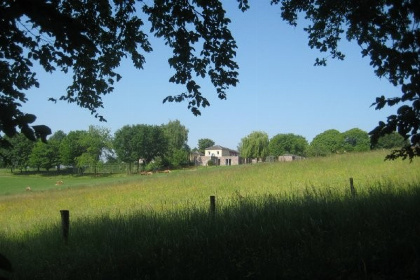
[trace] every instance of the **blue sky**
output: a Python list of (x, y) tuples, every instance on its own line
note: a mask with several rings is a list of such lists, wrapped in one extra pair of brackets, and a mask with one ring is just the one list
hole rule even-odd
[(254, 131), (264, 131), (271, 137), (280, 133), (292, 133), (304, 136), (309, 142), (318, 134), (328, 129), (336, 129), (342, 132), (355, 127), (368, 131), (374, 128), (378, 122), (394, 112), (396, 108), (390, 108), (379, 111), (370, 106), (378, 95), (395, 96), (400, 94), (398, 88), (393, 87), (386, 79), (379, 79), (374, 73), (368, 59), (361, 57), (360, 48), (353, 42), (342, 41), (340, 48), (347, 55), (344, 61), (329, 60), (327, 67), (313, 67), (315, 59), (324, 55), (308, 47), (306, 34), (303, 30), (304, 25), (293, 27), (281, 20), (279, 6), (270, 6), (268, 1), (251, 1), (251, 9), (244, 13), (240, 12), (235, 1), (225, 1), (228, 16), (232, 21), (230, 28), (238, 46), (236, 61), (239, 65), (240, 82), (237, 87), (229, 89), (227, 100), (219, 100), (214, 89), (206, 79), (201, 85), (205, 96), (209, 99), (211, 106), (201, 110), (202, 115), (196, 118), (187, 108), (187, 103), (161, 103), (165, 96), (182, 93), (185, 88), (167, 82), (173, 73), (167, 62), (172, 52), (160, 40), (150, 37), (154, 52), (146, 55), (146, 63), (143, 70), (137, 70), (128, 61), (124, 61), (118, 71), (124, 78), (116, 85), (113, 93), (103, 98), (105, 108), (98, 111), (107, 119), (106, 123), (100, 122), (86, 110), (64, 102), (53, 103), (48, 101), (49, 97), (59, 97), (64, 93), (71, 80), (71, 76), (58, 73), (50, 74), (39, 72), (38, 76), (41, 86), (28, 92), (28, 102), (22, 107), (24, 112), (33, 113), (38, 117), (36, 124), (47, 124), (53, 131), (62, 130), (67, 133), (73, 130), (87, 130), (90, 124), (109, 128), (112, 133), (125, 125), (140, 124), (160, 125), (173, 120), (178, 120), (189, 129), (188, 145), (192, 148), (197, 146), (198, 139), (209, 138), (223, 146), (236, 149), (242, 138)]

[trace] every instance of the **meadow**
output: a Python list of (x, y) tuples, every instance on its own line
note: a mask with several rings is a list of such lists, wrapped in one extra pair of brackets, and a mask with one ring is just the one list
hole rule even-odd
[[(11, 279), (243, 279), (417, 279), (420, 275), (420, 165), (420, 161), (384, 161), (385, 151), (350, 154), (285, 163), (269, 163), (224, 167), (212, 167), (175, 171), (168, 174), (92, 177), (17, 175), (4, 171), (0, 172), (0, 252), (10, 259), (15, 272), (3, 274)], [(70, 234), (67, 245), (61, 236), (60, 213), (62, 209), (70, 210)], [(209, 198), (213, 194), (216, 198), (216, 214), (209, 213)], [(349, 185), (349, 177), (354, 179), (357, 196), (351, 195)], [(56, 181), (63, 181), (62, 185), (55, 186)], [(31, 185), (31, 192), (24, 189)]]

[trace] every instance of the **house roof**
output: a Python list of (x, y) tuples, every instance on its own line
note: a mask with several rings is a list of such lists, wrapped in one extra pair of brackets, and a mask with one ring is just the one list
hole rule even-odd
[(224, 147), (223, 147), (219, 145), (216, 145), (209, 147), (204, 150), (226, 150), (231, 151), (237, 153), (238, 153), (237, 151)]

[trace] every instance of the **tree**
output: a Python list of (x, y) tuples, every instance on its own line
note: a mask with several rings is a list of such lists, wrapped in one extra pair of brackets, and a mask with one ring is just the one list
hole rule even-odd
[(344, 140), (343, 135), (339, 131), (334, 129), (330, 129), (323, 132), (314, 137), (314, 138), (310, 144), (308, 151), (309, 156), (326, 156), (334, 153), (338, 153), (342, 152)]
[(165, 157), (168, 162), (174, 167), (178, 167), (183, 165), (187, 165), (189, 161), (188, 154), (189, 156), (190, 149), (187, 143), (188, 139), (188, 130), (185, 126), (181, 124), (179, 120), (174, 120), (176, 121), (171, 121), (166, 124), (162, 126), (163, 131), (167, 140), (167, 152)]
[[(303, 16), (308, 25), (304, 30), (309, 34), (309, 46), (324, 52), (329, 52), (330, 57), (342, 60), (345, 56), (339, 49), (339, 41), (344, 37), (350, 41), (355, 41), (361, 48), (362, 57), (369, 57), (371, 65), (374, 69), (375, 74), (379, 77), (388, 79), (390, 83), (401, 88), (401, 96), (391, 97), (379, 96), (372, 105), (377, 109), (381, 109), (386, 106), (400, 105), (396, 114), (390, 115), (385, 122), (380, 122), (370, 133), (373, 144), (377, 143), (379, 138), (396, 131), (411, 143), (387, 156), (388, 160), (400, 157), (413, 159), (412, 158), (420, 155), (420, 65), (419, 61), (420, 45), (420, 2), (415, 0), (341, 1), (312, 1), (290, 0), (271, 0), (271, 3), (280, 5), (282, 18), (292, 25), (297, 26), (299, 16)], [(315, 65), (326, 65), (326, 58), (317, 58)], [(248, 1), (244, 1), (246, 5)]]
[(343, 139), (344, 143), (343, 147), (346, 152), (358, 152), (369, 151), (370, 149), (370, 138), (368, 133), (358, 128), (353, 128), (343, 133)]
[(86, 147), (82, 145), (81, 139), (88, 133), (85, 131), (77, 130), (79, 131), (73, 131), (69, 132), (65, 138), (61, 141), (60, 146), (60, 152), (61, 160), (64, 165), (72, 166), (74, 170), (78, 165), (77, 159), (86, 151)]
[(29, 158), (28, 164), (32, 167), (38, 168), (37, 169), (37, 171), (40, 171), (40, 168), (46, 163), (47, 157), (47, 148), (46, 144), (41, 141), (37, 141), (34, 145), (34, 146), (30, 155)]
[(208, 138), (198, 139), (198, 151), (203, 154), (205, 153), (205, 149), (215, 145), (215, 142), (212, 140)]
[(162, 128), (168, 141), (168, 149), (171, 150), (178, 150), (184, 148), (187, 144), (189, 131), (188, 130), (179, 120), (174, 120), (176, 121), (170, 121), (166, 124), (162, 125)]
[(24, 134), (20, 133), (9, 139), (7, 139), (11, 145), (11, 148), (6, 151), (6, 156), (8, 159), (11, 169), (18, 168), (21, 172), (29, 166), (29, 158), (33, 148), (34, 142), (29, 140)]
[(66, 135), (63, 131), (59, 130), (58, 130), (48, 139), (48, 143), (50, 148), (50, 152), (49, 156), (51, 161), (56, 167), (57, 171), (59, 171), (62, 163), (61, 161), (60, 148), (61, 142), (65, 139)]
[(144, 159), (146, 164), (147, 164), (157, 157), (164, 157), (167, 152), (168, 143), (163, 130), (160, 126), (148, 125), (138, 125), (137, 129), (138, 129), (136, 137), (139, 142), (140, 142), (141, 146), (141, 150), (140, 157)]
[(189, 163), (189, 158), (190, 150), (188, 146), (185, 146), (185, 148), (172, 151), (172, 152), (168, 158), (169, 163), (171, 167), (178, 168), (178, 167), (187, 166)]
[(132, 169), (132, 163), (135, 162), (139, 163), (141, 147), (138, 146), (142, 144), (137, 139), (135, 135), (136, 132), (133, 126), (127, 125), (116, 131), (114, 135), (113, 146), (115, 150), (117, 157), (122, 161), (128, 164), (127, 172), (130, 174)]
[(60, 157), (60, 144), (62, 140), (66, 137), (65, 133), (59, 130), (53, 135), (49, 138), (47, 143), (42, 142), (44, 141), (39, 140), (35, 143), (29, 158), (29, 165), (32, 167), (36, 167), (38, 171), (42, 168), (44, 168), (48, 171), (55, 166), (59, 171), (61, 162)]
[(308, 143), (306, 139), (302, 136), (293, 134), (278, 134), (271, 138), (269, 142), (269, 147), (270, 155), (277, 157), (281, 155), (288, 154), (292, 154), (301, 156), (305, 156), (306, 150), (308, 147)]
[(80, 146), (84, 148), (84, 152), (76, 158), (77, 165), (80, 169), (84, 166), (93, 166), (95, 175), (97, 172), (97, 166), (102, 156), (106, 156), (107, 153), (111, 151), (112, 145), (112, 141), (109, 129), (95, 126), (90, 126), (86, 134), (85, 132), (80, 139), (78, 139)]
[(269, 138), (267, 133), (259, 131), (256, 131), (251, 133), (247, 136), (241, 139), (241, 142), (239, 146), (239, 150), (241, 157), (248, 158), (252, 158), (261, 159), (263, 162), (269, 154)]
[[(27, 102), (26, 91), (33, 87), (40, 87), (35, 72), (34, 64), (38, 64), (47, 72), (60, 71), (73, 74), (73, 82), (61, 97), (52, 97), (51, 101), (63, 100), (86, 108), (101, 120), (105, 119), (96, 111), (103, 106), (102, 96), (112, 92), (114, 83), (119, 81), (122, 77), (115, 71), (123, 58), (130, 57), (135, 68), (141, 69), (145, 62), (144, 54), (152, 51), (141, 17), (145, 18), (151, 23), (150, 34), (161, 38), (173, 51), (173, 56), (167, 60), (176, 73), (168, 80), (173, 83), (185, 85), (186, 91), (178, 95), (165, 97), (164, 101), (188, 101), (188, 107), (195, 116), (200, 114), (199, 108), (211, 105), (203, 95), (195, 77), (203, 78), (208, 77), (214, 86), (220, 99), (226, 99), (226, 90), (238, 82), (238, 66), (234, 60), (237, 46), (228, 28), (230, 20), (226, 17), (221, 1), (152, 1), (151, 5), (143, 1), (80, 1), (15, 0), (0, 2), (0, 64), (2, 76), (0, 80), (0, 131), (11, 137), (19, 130), (31, 139), (40, 138), (45, 139), (51, 132), (47, 126), (31, 126), (36, 118), (34, 114), (26, 114), (20, 110), (21, 104)], [(0, 136), (1, 144), (6, 140)], [(142, 12), (136, 10), (140, 7)]]
[(144, 160), (144, 164), (148, 164), (156, 157), (163, 157), (167, 151), (167, 140), (161, 126), (141, 125), (137, 125), (129, 126), (127, 125), (115, 132), (114, 141), (114, 148), (118, 158), (129, 165), (129, 172), (131, 172), (131, 166), (132, 162), (137, 162), (137, 168), (139, 171), (139, 160)]
[[(173, 51), (173, 56), (167, 61), (176, 73), (168, 80), (173, 83), (185, 85), (186, 91), (178, 95), (165, 97), (164, 101), (188, 101), (188, 108), (196, 115), (200, 114), (199, 108), (210, 105), (193, 76), (208, 77), (214, 86), (219, 98), (225, 99), (227, 90), (238, 83), (238, 66), (234, 60), (237, 46), (228, 28), (230, 20), (226, 16), (220, 0), (202, 1), (157, 0), (148, 5), (145, 1), (97, 1), (79, 1), (16, 0), (0, 2), (0, 65), (3, 77), (0, 81), (0, 131), (11, 137), (19, 130), (32, 140), (38, 137), (45, 139), (50, 132), (48, 127), (31, 125), (36, 119), (35, 115), (23, 113), (19, 108), (27, 99), (24, 91), (39, 86), (33, 67), (33, 63), (38, 63), (48, 72), (60, 71), (73, 73), (73, 82), (59, 99), (75, 103), (89, 110), (103, 121), (96, 109), (103, 107), (102, 96), (113, 91), (113, 84), (122, 77), (115, 71), (123, 57), (129, 56), (136, 68), (142, 68), (145, 62), (143, 53), (152, 51), (146, 32), (142, 30), (144, 22), (139, 16), (143, 16), (151, 23), (150, 33), (163, 39)], [(282, 18), (295, 27), (299, 16), (303, 16), (308, 25), (305, 29), (309, 36), (309, 46), (330, 54), (331, 58), (342, 59), (346, 56), (338, 49), (338, 42), (344, 37), (360, 45), (362, 56), (368, 56), (376, 75), (388, 79), (392, 84), (401, 88), (401, 96), (391, 97), (379, 96), (372, 105), (377, 109), (400, 104), (396, 114), (389, 116), (386, 122), (379, 122), (378, 126), (370, 132), (373, 144), (382, 136), (396, 131), (411, 143), (387, 158), (406, 157), (412, 158), (420, 154), (420, 77), (419, 64), (420, 42), (420, 4), (417, 0), (336, 1), (270, 0), (272, 4), (280, 5)], [(249, 9), (248, 0), (237, 0), (242, 11)], [(326, 65), (326, 58), (317, 58), (315, 65)], [(136, 11), (136, 4), (141, 6), (142, 14)], [(0, 145), (7, 145), (0, 135)]]
[(387, 134), (379, 138), (376, 143), (373, 147), (375, 149), (394, 149), (406, 146), (408, 141), (404, 139), (401, 135), (396, 132), (394, 132), (390, 134)]

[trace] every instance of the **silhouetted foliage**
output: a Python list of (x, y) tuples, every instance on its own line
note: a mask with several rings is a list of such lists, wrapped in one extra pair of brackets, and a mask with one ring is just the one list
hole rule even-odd
[[(377, 109), (381, 109), (386, 106), (400, 105), (396, 114), (389, 116), (386, 122), (379, 122), (378, 126), (370, 132), (372, 143), (376, 143), (380, 137), (396, 131), (411, 143), (389, 155), (387, 159), (393, 159), (398, 157), (411, 158), (420, 155), (420, 28), (420, 2), (416, 0), (342, 1), (313, 1), (291, 0), (272, 0), (271, 4), (280, 4), (282, 18), (292, 25), (297, 26), (299, 16), (303, 16), (308, 24), (304, 29), (309, 34), (309, 46), (324, 52), (329, 52), (330, 57), (342, 60), (346, 56), (339, 49), (339, 41), (344, 37), (350, 41), (355, 41), (361, 48), (362, 57), (370, 57), (370, 64), (374, 69), (375, 74), (379, 77), (388, 79), (390, 83), (401, 88), (401, 96), (391, 97), (379, 96), (372, 105)], [(326, 65), (326, 58), (317, 58), (315, 65)]]
[[(63, 100), (86, 108), (102, 121), (106, 119), (97, 113), (97, 109), (103, 107), (102, 96), (112, 92), (114, 83), (120, 80), (122, 76), (115, 71), (123, 58), (130, 57), (135, 68), (141, 69), (145, 62), (144, 53), (152, 52), (147, 33), (163, 38), (166, 44), (173, 49), (173, 56), (167, 60), (176, 73), (168, 80), (173, 83), (185, 85), (186, 91), (179, 95), (166, 97), (164, 101), (188, 101), (188, 108), (196, 115), (200, 114), (199, 107), (209, 106), (208, 100), (203, 96), (195, 77), (209, 77), (216, 90), (218, 98), (226, 99), (226, 89), (237, 84), (238, 66), (233, 59), (236, 54), (236, 44), (228, 28), (229, 21), (220, 1), (155, 1), (151, 3), (140, 1), (76, 1), (17, 0), (0, 2), (0, 65), (2, 72), (0, 82), (0, 131), (10, 137), (20, 131), (31, 140), (38, 138), (45, 139), (51, 132), (47, 126), (31, 124), (36, 120), (36, 115), (24, 113), (20, 109), (21, 105), (27, 101), (26, 91), (33, 87), (39, 87), (33, 64), (38, 64), (47, 72), (60, 71), (73, 74), (73, 82), (61, 97), (50, 97), (51, 101)], [(140, 17), (146, 18), (151, 24), (150, 32), (144, 32), (144, 22)], [(5, 145), (5, 140), (0, 135), (0, 144)]]
[[(169, 78), (169, 82), (185, 85), (186, 91), (174, 96), (168, 96), (163, 101), (188, 102), (188, 107), (195, 116), (200, 114), (199, 108), (211, 105), (203, 94), (195, 77), (209, 78), (215, 88), (219, 98), (226, 99), (226, 89), (238, 83), (238, 64), (234, 61), (237, 45), (228, 28), (230, 21), (226, 16), (221, 0), (203, 1), (152, 1), (152, 5), (142, 1), (76, 1), (17, 0), (0, 2), (0, 65), (2, 72), (0, 83), (0, 132), (11, 137), (19, 131), (30, 139), (40, 138), (45, 141), (50, 129), (43, 125), (32, 125), (36, 119), (35, 115), (22, 112), (19, 106), (27, 101), (25, 91), (33, 87), (40, 87), (33, 67), (36, 62), (49, 73), (58, 70), (73, 73), (73, 82), (59, 99), (74, 103), (89, 110), (101, 120), (106, 120), (96, 111), (103, 106), (102, 96), (113, 91), (113, 84), (122, 78), (116, 71), (123, 57), (130, 57), (135, 67), (141, 69), (145, 62), (143, 54), (153, 50), (148, 40), (148, 33), (161, 38), (173, 51), (173, 56), (167, 60), (176, 73)], [(272, 4), (280, 5), (282, 18), (295, 27), (301, 14), (309, 25), (303, 29), (309, 34), (309, 46), (328, 53), (330, 57), (342, 60), (346, 56), (339, 49), (339, 41), (344, 37), (350, 41), (355, 41), (361, 48), (361, 55), (368, 57), (376, 75), (388, 79), (390, 83), (401, 88), (401, 96), (391, 97), (379, 96), (372, 105), (377, 109), (389, 106), (399, 105), (397, 113), (390, 116), (370, 132), (373, 146), (382, 135), (396, 131), (411, 143), (393, 153), (387, 158), (406, 157), (412, 158), (420, 155), (420, 75), (419, 71), (420, 35), (420, 2), (416, 0), (336, 1), (271, 0)], [(249, 7), (248, 0), (238, 0), (238, 8), (245, 12)], [(151, 23), (150, 32), (144, 32), (142, 16)], [(317, 58), (315, 65), (326, 65), (326, 58)], [(8, 147), (7, 141), (0, 135), (0, 145)], [(136, 11), (140, 7), (143, 13)]]

